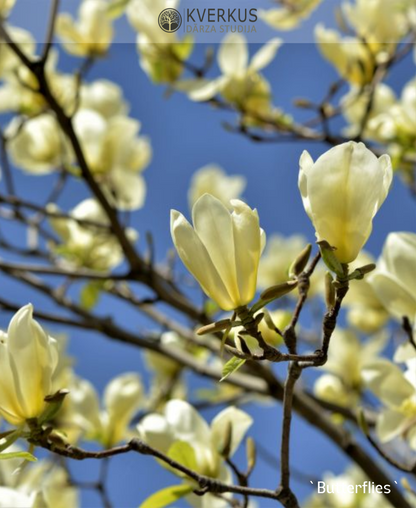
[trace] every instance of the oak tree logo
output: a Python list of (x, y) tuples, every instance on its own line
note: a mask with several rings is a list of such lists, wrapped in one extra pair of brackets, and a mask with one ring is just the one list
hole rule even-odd
[(161, 29), (166, 32), (171, 33), (176, 32), (180, 27), (182, 23), (182, 18), (179, 12), (172, 8), (167, 8), (162, 11), (159, 15), (158, 22)]

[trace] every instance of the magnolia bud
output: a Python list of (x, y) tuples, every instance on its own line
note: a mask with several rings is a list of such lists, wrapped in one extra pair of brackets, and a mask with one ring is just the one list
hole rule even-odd
[(332, 309), (334, 307), (335, 303), (336, 293), (333, 278), (330, 272), (326, 272), (325, 279), (325, 296), (326, 304), (328, 309)]
[(256, 461), (256, 448), (254, 440), (250, 437), (248, 437), (246, 443), (246, 451), (247, 461), (248, 471), (249, 473), (254, 469)]
[(289, 272), (289, 277), (295, 276), (299, 276), (304, 270), (309, 260), (312, 248), (312, 244), (308, 244), (297, 257), (290, 267)]
[(211, 323), (200, 328), (196, 331), (197, 335), (202, 335), (214, 333), (225, 330), (231, 326), (231, 322), (229, 319), (225, 319), (214, 323)]
[(298, 283), (297, 281), (287, 281), (287, 282), (273, 286), (264, 291), (261, 295), (261, 299), (267, 301), (274, 300), (283, 296), (290, 292), (297, 287)]

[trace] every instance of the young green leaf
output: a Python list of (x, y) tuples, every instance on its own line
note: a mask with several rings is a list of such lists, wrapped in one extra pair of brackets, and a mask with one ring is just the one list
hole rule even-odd
[(138, 508), (163, 508), (168, 506), (189, 494), (196, 488), (190, 485), (182, 484), (168, 487), (157, 492), (153, 494), (144, 501)]
[(233, 357), (224, 365), (222, 373), (222, 377), (219, 382), (221, 382), (228, 378), (231, 374), (238, 370), (245, 362), (247, 360), (234, 357)]

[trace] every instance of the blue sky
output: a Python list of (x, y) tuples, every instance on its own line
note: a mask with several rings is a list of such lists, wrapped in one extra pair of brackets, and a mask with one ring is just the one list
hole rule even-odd
[[(158, 260), (162, 259), (171, 245), (169, 230), (169, 209), (175, 208), (188, 214), (187, 191), (192, 174), (197, 169), (211, 162), (219, 163), (230, 174), (244, 174), (248, 183), (244, 196), (250, 206), (258, 208), (262, 226), (268, 234), (276, 232), (286, 235), (302, 232), (313, 243), (315, 234), (303, 209), (297, 186), (298, 161), (303, 149), (308, 149), (314, 158), (326, 150), (325, 146), (301, 142), (292, 144), (256, 144), (243, 137), (226, 132), (221, 125), (221, 121), (232, 119), (229, 115), (202, 104), (191, 103), (184, 95), (176, 94), (167, 99), (163, 87), (153, 86), (140, 68), (134, 44), (116, 44), (107, 58), (98, 63), (90, 75), (91, 80), (104, 77), (120, 84), (131, 107), (130, 115), (142, 121), (142, 132), (150, 138), (154, 152), (152, 161), (145, 173), (148, 191), (145, 207), (132, 216), (132, 225), (140, 232), (139, 248), (145, 250), (145, 231), (153, 232)], [(287, 44), (280, 50), (274, 62), (264, 73), (272, 84), (276, 104), (289, 113), (295, 112), (291, 104), (292, 97), (306, 97), (318, 100), (324, 95), (327, 84), (337, 78), (333, 70), (320, 56), (314, 44)], [(101, 390), (113, 376), (128, 371), (139, 371), (146, 381), (148, 375), (139, 350), (113, 342), (89, 332), (51, 327), (56, 332), (66, 331), (70, 337), (70, 352), (76, 359), (76, 372), (90, 380)], [(179, 481), (149, 458), (131, 455), (113, 459), (110, 466), (110, 495), (117, 508), (137, 507), (150, 493)], [(345, 457), (320, 434), (300, 419), (295, 417), (293, 436), (293, 464), (304, 473), (320, 477), (326, 469), (340, 473), (347, 463)], [(373, 233), (367, 245), (368, 250), (377, 256), (389, 231), (415, 231), (415, 204), (397, 177), (391, 193), (375, 220)], [(281, 406), (260, 404), (247, 407), (256, 420), (251, 435), (277, 456), (279, 450)], [(30, 300), (38, 308), (53, 309), (48, 300), (1, 275), (2, 289), (7, 298), (24, 304)], [(46, 193), (53, 178), (28, 176), (16, 170), (16, 176), (20, 194), (34, 201)], [(112, 312), (133, 331), (148, 325), (129, 309), (112, 303), (104, 298), (99, 308), (100, 312)], [(274, 488), (278, 485), (278, 470), (259, 460), (251, 485)], [(414, 73), (414, 66), (409, 60), (399, 66), (389, 82), (398, 91)], [(74, 206), (86, 195), (79, 183), (71, 183), (61, 202), (63, 207)], [(83, 480), (96, 478), (97, 464), (83, 462), (73, 468), (75, 477)], [(99, 506), (97, 495), (86, 491), (83, 495), (83, 507)], [(311, 486), (295, 480), (293, 486), (302, 499), (310, 492)], [(62, 54), (60, 61), (62, 70), (72, 69), (74, 60)], [(7, 229), (13, 240), (21, 239), (21, 231), (14, 227)], [(201, 60), (204, 46), (199, 44), (193, 57), (196, 62)], [(6, 327), (10, 315), (0, 312), (0, 326)], [(218, 411), (207, 411), (203, 414), (209, 419)], [(278, 367), (278, 376), (284, 376), (284, 367)], [(261, 502), (260, 507), (268, 508), (267, 503)], [(4, 180), (0, 184), (4, 193)]]

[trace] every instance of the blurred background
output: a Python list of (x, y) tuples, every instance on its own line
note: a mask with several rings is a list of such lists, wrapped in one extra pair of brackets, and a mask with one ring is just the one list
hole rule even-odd
[[(248, 182), (243, 197), (250, 206), (258, 208), (261, 224), (267, 234), (278, 233), (285, 235), (301, 233), (314, 243), (314, 230), (304, 211), (297, 185), (299, 156), (306, 148), (315, 159), (329, 147), (305, 142), (270, 144), (255, 143), (242, 136), (226, 132), (221, 122), (233, 119), (228, 114), (188, 100), (186, 96), (176, 93), (167, 95), (164, 87), (152, 84), (139, 66), (135, 44), (118, 43), (113, 45), (107, 57), (95, 65), (87, 80), (103, 78), (113, 81), (122, 87), (130, 108), (130, 115), (142, 123), (141, 133), (149, 137), (153, 148), (153, 158), (144, 175), (147, 186), (145, 207), (131, 215), (131, 224), (139, 233), (138, 247), (142, 252), (146, 249), (145, 234), (152, 231), (157, 261), (163, 261), (172, 245), (169, 230), (169, 213), (172, 208), (179, 210), (189, 217), (187, 194), (192, 174), (206, 164), (215, 163), (223, 167), (227, 173), (244, 175)], [(303, 114), (292, 105), (293, 98), (304, 97), (318, 101), (324, 96), (328, 87), (337, 77), (332, 67), (320, 57), (317, 46), (310, 44), (285, 44), (264, 74), (272, 85), (275, 105), (299, 119)], [(99, 391), (117, 374), (131, 371), (140, 373), (146, 385), (150, 376), (140, 350), (111, 341), (93, 333), (47, 325), (51, 333), (66, 333), (69, 338), (69, 353), (74, 359), (76, 372), (93, 383)], [(295, 415), (292, 436), (292, 464), (299, 473), (293, 473), (293, 488), (302, 501), (316, 488), (310, 482), (321, 478), (325, 471), (341, 473), (349, 461), (322, 435)], [(178, 483), (178, 479), (163, 469), (151, 458), (130, 454), (110, 460), (109, 485), (110, 499), (117, 508), (137, 507), (148, 495), (166, 486)], [(373, 233), (365, 249), (377, 257), (388, 233), (392, 231), (415, 231), (415, 204), (404, 185), (396, 177), (391, 193), (376, 218)], [(278, 456), (280, 444), (281, 405), (261, 403), (243, 407), (255, 418), (250, 434), (273, 458)], [(52, 310), (50, 301), (1, 274), (1, 290), (11, 300), (24, 304), (31, 301), (37, 309)], [(150, 323), (129, 309), (103, 297), (96, 311), (104, 315), (110, 312), (129, 329), (138, 331), (150, 328)], [(17, 170), (15, 176), (19, 195), (35, 201), (47, 195), (54, 177), (34, 177)], [(38, 2), (24, 1), (17, 3), (12, 19), (13, 24), (26, 27), (36, 24), (36, 30), (42, 30), (47, 11), (41, 14)], [(268, 457), (260, 456), (250, 484), (274, 489), (279, 481), (279, 466)], [(399, 93), (402, 87), (414, 74), (414, 64), (409, 58), (397, 67), (387, 82)], [(60, 201), (60, 207), (67, 209), (73, 207), (87, 195), (81, 182), (72, 181)], [(320, 19), (334, 26), (333, 12), (337, 2), (332, 0), (324, 3), (311, 18), (303, 24), (301, 30), (309, 29)], [(73, 476), (84, 481), (96, 480), (99, 466), (92, 461), (83, 461), (72, 466)], [(83, 491), (81, 505), (90, 508), (101, 506), (96, 492)], [(19, 226), (3, 225), (1, 231), (14, 241), (24, 238)], [(66, 72), (73, 70), (75, 59), (60, 51), (59, 68)], [(194, 391), (210, 384), (192, 375), (189, 392), (192, 401)], [(203, 62), (206, 46), (198, 43), (191, 61)], [(10, 316), (6, 312), (0, 312), (0, 326), (6, 329)], [(208, 422), (221, 409), (202, 411)], [(275, 369), (279, 378), (284, 379), (286, 367), (282, 364)], [(63, 9), (74, 11), (74, 5), (64, 4)], [(252, 44), (249, 52), (254, 53), (260, 46)], [(268, 501), (259, 501), (260, 508), (269, 506)], [(244, 461), (244, 455), (240, 452), (236, 459)]]

